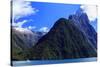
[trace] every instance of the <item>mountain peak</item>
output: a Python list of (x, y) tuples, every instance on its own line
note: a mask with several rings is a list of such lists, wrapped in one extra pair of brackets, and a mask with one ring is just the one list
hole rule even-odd
[(68, 20), (65, 18), (61, 18), (57, 21)]
[(76, 11), (75, 15), (80, 16), (83, 14), (84, 14), (84, 10), (80, 8)]
[(97, 41), (96, 37), (97, 39), (96, 35), (97, 35), (95, 30), (92, 26), (91, 24), (90, 26), (90, 22), (87, 14), (81, 9), (81, 8), (77, 10), (76, 13), (77, 14), (71, 15), (69, 16), (69, 20), (71, 20), (78, 28), (79, 26), (79, 28), (84, 34), (88, 39), (90, 42), (91, 44), (92, 42), (92, 46), (93, 44), (97, 49)]
[(63, 18), (59, 18), (61, 19), (58, 19), (54, 25), (59, 24), (63, 24), (69, 19)]
[(58, 26), (60, 28), (65, 27), (66, 24), (69, 23), (69, 20), (65, 18), (61, 18), (57, 20), (51, 29), (51, 31), (55, 29), (58, 29)]

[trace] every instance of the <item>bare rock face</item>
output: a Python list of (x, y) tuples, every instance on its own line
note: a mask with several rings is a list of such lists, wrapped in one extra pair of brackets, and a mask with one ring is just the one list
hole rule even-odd
[(82, 9), (79, 9), (77, 10), (75, 15), (71, 15), (69, 16), (69, 20), (71, 20), (78, 28), (79, 26), (79, 28), (88, 39), (89, 42), (94, 46), (95, 46), (96, 50), (97, 48), (97, 34), (95, 30), (92, 26), (91, 24), (90, 26), (90, 22), (86, 13), (84, 13)]

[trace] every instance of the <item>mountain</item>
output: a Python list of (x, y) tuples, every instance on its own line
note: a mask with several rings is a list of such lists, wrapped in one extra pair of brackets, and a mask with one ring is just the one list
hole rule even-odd
[(89, 42), (87, 37), (84, 35), (83, 31), (80, 30), (78, 26), (74, 25), (76, 24), (72, 22), (73, 21), (68, 19), (62, 18), (61, 18), (57, 21), (56, 21), (54, 25), (48, 33), (41, 38), (39, 40), (36, 44), (37, 45), (34, 45), (31, 51), (32, 57), (31, 55), (33, 61), (34, 60), (54, 60), (65, 59), (80, 58), (96, 57), (97, 55), (96, 48)]
[(88, 39), (88, 40), (91, 44), (95, 46), (96, 50), (97, 48), (97, 34), (95, 30), (90, 23), (91, 23), (88, 18), (87, 14), (83, 12), (83, 10), (82, 9), (78, 9), (76, 12), (76, 14), (72, 15), (69, 16), (69, 20), (71, 20), (78, 28), (79, 26), (79, 28)]
[(62, 18), (58, 19), (55, 23), (53, 27), (51, 28), (49, 32), (38, 32), (23, 28), (12, 28), (11, 33), (11, 44), (12, 44), (11, 48), (12, 48), (11, 52), (12, 56), (11, 60), (54, 60), (67, 59), (80, 58), (97, 57), (97, 34), (95, 30), (90, 24), (90, 22), (86, 13), (84, 13), (82, 9), (79, 9), (75, 14), (71, 15), (70, 15), (68, 19)]
[(12, 60), (25, 60), (29, 59), (30, 53), (30, 48), (34, 46), (37, 42), (44, 34), (45, 33), (40, 32), (33, 32), (30, 30), (22, 28), (12, 28), (11, 33), (12, 31), (11, 37), (12, 51)]

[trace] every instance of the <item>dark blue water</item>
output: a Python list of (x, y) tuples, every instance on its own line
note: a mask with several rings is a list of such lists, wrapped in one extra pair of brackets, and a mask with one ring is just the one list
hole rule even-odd
[(13, 66), (20, 66), (33, 65), (37, 65), (48, 64), (52, 64), (63, 63), (67, 63), (80, 62), (84, 62), (97, 61), (97, 58), (95, 57), (91, 58), (83, 58), (75, 59), (71, 59), (57, 60), (40, 60), (26, 61), (12, 61)]

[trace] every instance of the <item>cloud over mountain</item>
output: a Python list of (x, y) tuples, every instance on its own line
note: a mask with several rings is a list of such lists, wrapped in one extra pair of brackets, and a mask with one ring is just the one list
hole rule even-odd
[(97, 6), (91, 5), (81, 5), (80, 7), (86, 14), (87, 12), (88, 17), (90, 21), (94, 21), (97, 17)]
[(12, 24), (12, 26), (20, 28), (22, 28), (22, 25), (26, 23), (28, 20), (23, 20), (23, 21), (15, 23), (14, 21)]
[(42, 27), (42, 29), (41, 27), (39, 31), (44, 32), (48, 32), (49, 31), (48, 27)]

